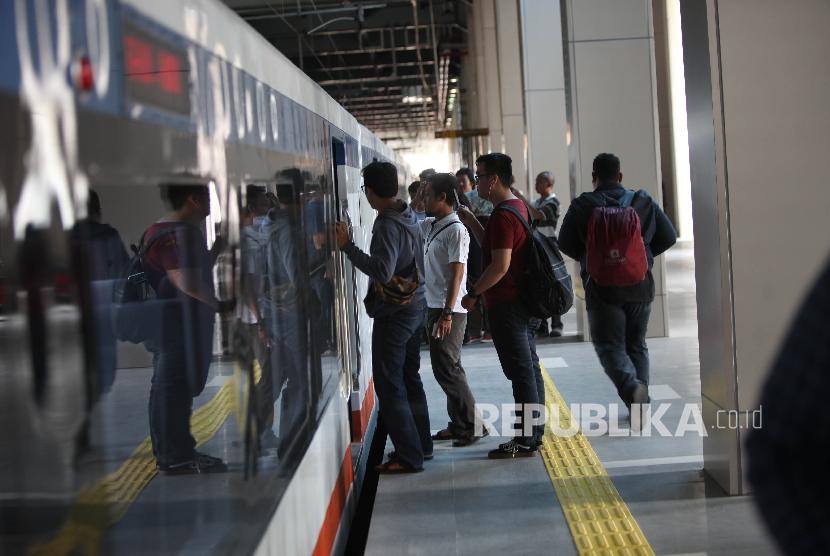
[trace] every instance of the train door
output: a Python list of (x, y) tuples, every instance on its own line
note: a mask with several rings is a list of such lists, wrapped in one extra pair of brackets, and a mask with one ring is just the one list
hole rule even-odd
[[(351, 397), (354, 390), (359, 388), (359, 376), (361, 365), (359, 315), (359, 299), (357, 289), (356, 270), (338, 250), (337, 265), (342, 295), (338, 296), (338, 305), (339, 313), (342, 317), (338, 329), (340, 342), (342, 347), (341, 354), (343, 365), (345, 394)], [(354, 223), (348, 200), (348, 181), (346, 173), (345, 145), (340, 141), (332, 138), (332, 173), (336, 204), (336, 216), (339, 221), (347, 222), (351, 231)], [(360, 437), (360, 431), (351, 430), (353, 438)]]

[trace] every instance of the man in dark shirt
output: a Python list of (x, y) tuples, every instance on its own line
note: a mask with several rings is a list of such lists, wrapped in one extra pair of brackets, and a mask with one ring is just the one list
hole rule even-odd
[[(380, 415), (395, 447), (387, 462), (377, 467), (378, 473), (402, 473), (422, 471), (424, 459), (431, 459), (433, 449), (426, 396), (419, 374), (420, 362), (420, 343), (425, 316), (424, 273), (423, 245), (416, 216), (407, 204), (396, 198), (398, 187), (397, 169), (389, 162), (373, 162), (363, 169), (364, 191), (370, 204), (378, 213), (373, 228), (369, 254), (365, 253), (352, 242), (347, 224), (339, 221), (336, 229), (338, 246), (355, 267), (371, 278), (365, 302), (367, 312), (374, 320), (372, 336), (372, 355), (373, 377), (378, 398)], [(396, 277), (412, 284), (415, 280), (419, 282), (408, 303), (398, 304), (382, 290)]]
[(206, 473), (227, 471), (227, 466), (219, 459), (195, 451), (195, 440), (190, 432), (192, 400), (201, 393), (205, 385), (212, 356), (214, 317), (220, 305), (216, 297), (212, 277), (212, 268), (222, 246), (218, 239), (210, 251), (206, 248), (204, 236), (200, 228), (210, 213), (209, 191), (205, 185), (176, 185), (162, 188), (173, 211), (148, 228), (143, 237), (144, 242), (155, 239), (147, 250), (144, 267), (150, 283), (163, 305), (163, 313), (156, 338), (146, 344), (153, 355), (153, 374), (149, 401), (150, 435), (159, 470), (168, 475)]
[(584, 193), (572, 202), (561, 226), (559, 240), (561, 251), (580, 262), (591, 336), (596, 352), (605, 371), (616, 387), (620, 397), (629, 407), (632, 403), (643, 404), (648, 402), (649, 358), (645, 339), (650, 312), (655, 293), (652, 269), (654, 257), (664, 252), (676, 242), (676, 231), (667, 216), (644, 190), (636, 191), (631, 202), (639, 217), (648, 266), (648, 271), (643, 282), (623, 287), (601, 286), (591, 279), (587, 270), (587, 238), (590, 218), (595, 208), (620, 206), (621, 200), (628, 190), (621, 185), (622, 177), (619, 158), (612, 154), (602, 153), (593, 160), (593, 179), (594, 191)]
[(481, 196), (493, 203), (494, 207), (485, 230), (469, 210), (459, 208), (458, 215), (482, 246), (484, 271), (462, 301), (463, 308), (470, 310), (475, 304), (478, 297), (483, 295), (489, 316), (492, 337), (503, 371), (512, 384), (519, 427), (514, 438), (491, 451), (488, 456), (493, 459), (534, 456), (541, 442), (545, 424), (534, 424), (531, 431), (529, 424), (538, 419), (544, 400), (544, 385), (536, 353), (534, 335), (538, 320), (532, 317), (519, 296), (521, 285), (517, 278), (523, 275), (530, 247), (530, 239), (522, 222), (507, 207), (515, 208), (526, 220), (530, 217), (524, 203), (511, 192), (512, 174), (512, 161), (509, 156), (499, 153), (491, 153), (480, 157), (476, 160), (478, 187)]

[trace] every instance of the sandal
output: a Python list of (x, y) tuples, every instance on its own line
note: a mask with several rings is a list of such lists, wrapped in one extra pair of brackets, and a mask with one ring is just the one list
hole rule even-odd
[(445, 428), (432, 435), (432, 440), (436, 440), (440, 441), (447, 440), (452, 440), (456, 438), (456, 435), (451, 432), (449, 428)]
[(396, 459), (394, 460), (389, 460), (382, 464), (376, 466), (375, 469), (379, 474), (405, 474), (422, 472), (424, 468), (416, 468), (402, 461)]

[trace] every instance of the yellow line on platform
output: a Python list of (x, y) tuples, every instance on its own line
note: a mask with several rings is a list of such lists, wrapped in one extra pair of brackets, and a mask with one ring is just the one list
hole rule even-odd
[[(101, 537), (105, 530), (122, 519), (143, 490), (157, 474), (156, 462), (152, 452), (152, 444), (148, 435), (122, 465), (115, 471), (82, 490), (70, 512), (67, 522), (52, 540), (32, 547), (28, 553), (32, 556), (62, 556), (72, 554), (94, 556), (99, 553)], [(196, 441), (197, 447), (204, 445), (216, 434), (232, 411), (239, 406), (240, 377), (238, 366), (234, 377), (223, 385), (210, 401), (196, 409), (191, 416), (191, 433)], [(259, 364), (254, 362), (254, 379), (257, 383), (261, 374)]]
[[(549, 426), (545, 432), (541, 453), (550, 478), (558, 497), (578, 552), (582, 556), (640, 556), (655, 555), (652, 548), (586, 437), (580, 431), (569, 437), (556, 435)], [(569, 430), (571, 426), (571, 414), (565, 402), (548, 373), (543, 366), (542, 370), (547, 406), (558, 413), (560, 430)]]

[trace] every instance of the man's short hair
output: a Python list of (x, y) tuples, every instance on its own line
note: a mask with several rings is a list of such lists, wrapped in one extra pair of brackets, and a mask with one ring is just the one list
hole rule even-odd
[(189, 197), (193, 195), (207, 195), (209, 192), (207, 185), (191, 184), (177, 184), (162, 184), (162, 196), (171, 206), (173, 210), (177, 211), (184, 207)]
[(412, 181), (414, 182), (410, 183), (407, 189), (409, 195), (411, 199), (415, 197), (420, 187), (420, 181)]
[(437, 173), (435, 169), (433, 168), (429, 168), (427, 169), (422, 171), (419, 175), (420, 180), (425, 180), (431, 176), (435, 175)]
[(543, 171), (538, 174), (536, 179), (538, 180), (540, 178), (544, 178), (552, 184), (554, 184), (555, 180), (553, 175), (552, 172), (548, 171)]
[(593, 171), (595, 178), (598, 182), (617, 181), (619, 176), (621, 167), (619, 158), (613, 154), (607, 153), (601, 153), (594, 158), (593, 163)]
[(437, 196), (443, 192), (446, 196), (446, 203), (453, 207), (455, 206), (458, 184), (458, 180), (453, 174), (447, 173), (437, 173), (427, 179), (434, 196)]
[(483, 166), (487, 175), (496, 175), (506, 187), (510, 187), (513, 179), (512, 168), (512, 160), (508, 155), (501, 153), (488, 153), (477, 158), (476, 164)]
[(374, 161), (361, 170), (365, 186), (371, 189), (378, 196), (384, 198), (392, 198), (396, 196), (398, 192), (398, 176), (396, 167), (392, 164), (388, 162)]
[(459, 179), (461, 175), (466, 175), (470, 181), (471, 184), (475, 184), (475, 177), (474, 173), (470, 168), (466, 167), (462, 167), (455, 174)]

